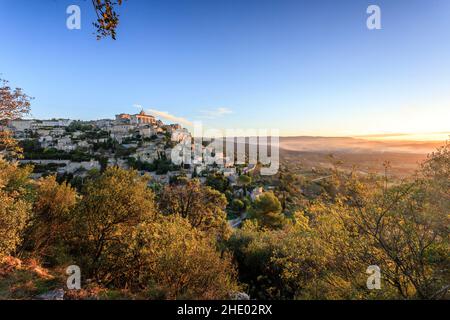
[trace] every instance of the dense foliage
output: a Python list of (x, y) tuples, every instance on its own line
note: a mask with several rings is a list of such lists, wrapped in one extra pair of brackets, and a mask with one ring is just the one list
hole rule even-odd
[[(332, 170), (329, 180), (312, 194), (312, 182), (303, 181), (285, 167), (273, 191), (262, 193), (252, 200), (247, 195), (253, 180), (259, 180), (257, 176), (240, 179), (235, 190), (220, 175), (212, 174), (203, 185), (196, 179), (177, 178), (164, 187), (153, 188), (150, 177), (141, 175), (136, 171), (112, 167), (88, 176), (79, 191), (66, 182), (59, 183), (53, 175), (33, 181), (30, 177), (32, 167), (21, 167), (4, 159), (0, 159), (0, 260), (32, 259), (64, 277), (63, 270), (69, 265), (79, 265), (82, 271), (83, 286), (96, 286), (108, 292), (119, 292), (124, 297), (151, 299), (226, 299), (243, 290), (255, 299), (448, 299), (450, 278), (449, 220), (450, 206), (450, 147), (448, 143), (429, 156), (415, 176), (408, 180), (390, 182), (386, 177), (357, 175), (351, 172)], [(381, 268), (381, 290), (368, 290), (366, 269), (372, 265)], [(246, 218), (240, 227), (231, 228), (226, 219), (229, 212)]]
[[(234, 253), (238, 265), (240, 280), (248, 285), (251, 296), (264, 299), (431, 299), (449, 298), (450, 278), (449, 214), (450, 210), (450, 144), (446, 145), (431, 155), (414, 178), (388, 187), (386, 181), (373, 177), (359, 177), (353, 174), (335, 173), (332, 180), (327, 187), (329, 191), (311, 199), (283, 223), (277, 221), (275, 229), (267, 216), (279, 211), (279, 206), (271, 194), (256, 202), (256, 210), (260, 212), (253, 221), (247, 221), (241, 230), (236, 231), (228, 242), (228, 246)], [(382, 290), (368, 290), (366, 284), (368, 276), (366, 269), (373, 264), (381, 269)], [(262, 202), (267, 203), (264, 210), (260, 209)]]

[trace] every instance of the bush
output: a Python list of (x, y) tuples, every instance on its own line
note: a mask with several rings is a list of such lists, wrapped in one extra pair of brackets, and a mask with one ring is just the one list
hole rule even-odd
[(57, 262), (55, 261), (48, 261), (57, 258), (56, 252), (61, 251), (61, 247), (67, 236), (72, 219), (72, 211), (76, 204), (77, 198), (77, 193), (71, 186), (66, 183), (59, 184), (56, 180), (56, 176), (51, 176), (37, 180), (36, 195), (36, 199), (33, 205), (33, 210), (29, 227), (27, 229), (25, 239), (25, 247), (36, 256), (42, 258), (47, 262)]
[(30, 205), (22, 199), (17, 199), (0, 190), (0, 259), (15, 252), (16, 247), (22, 242), (22, 232), (26, 225), (26, 221), (29, 214)]
[(23, 240), (23, 232), (30, 214), (31, 204), (31, 186), (29, 178), (32, 168), (28, 167), (19, 168), (16, 164), (12, 164), (0, 158), (0, 258), (14, 253), (16, 249)]
[(96, 179), (89, 181), (82, 192), (82, 199), (77, 206), (73, 229), (74, 239), (73, 247), (77, 258), (79, 257), (88, 275), (94, 276), (97, 280), (105, 282), (110, 281), (115, 270), (117, 256), (110, 254), (132, 233), (134, 228), (142, 223), (153, 219), (155, 215), (153, 193), (148, 187), (148, 178), (139, 176), (135, 170), (124, 170), (117, 167), (108, 167), (105, 172)]
[(237, 212), (241, 212), (245, 209), (245, 205), (243, 201), (239, 199), (234, 199), (232, 202), (231, 206), (232, 210), (233, 210)]
[(116, 266), (112, 269), (120, 271), (114, 273), (115, 277), (112, 281), (117, 285), (124, 286), (145, 292), (147, 298), (171, 299), (227, 299), (230, 294), (239, 290), (236, 280), (236, 271), (231, 261), (230, 256), (226, 254), (222, 255), (216, 251), (214, 243), (200, 231), (194, 228), (184, 218), (171, 216), (173, 217), (161, 217), (150, 223), (144, 223), (134, 229), (130, 237), (124, 238), (124, 242), (115, 247)]

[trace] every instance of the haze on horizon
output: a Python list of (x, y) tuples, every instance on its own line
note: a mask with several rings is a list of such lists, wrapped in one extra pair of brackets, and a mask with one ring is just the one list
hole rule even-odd
[[(353, 137), (374, 141), (442, 141), (448, 139), (450, 128), (450, 18), (450, 4), (447, 0), (426, 1), (422, 0), (376, 1), (382, 11), (382, 30), (367, 30), (366, 25), (368, 1), (359, 0), (350, 2), (281, 0), (210, 1), (202, 0), (191, 2), (178, 0), (126, 1), (120, 10), (121, 20), (116, 41), (108, 40), (96, 41), (91, 23), (95, 19), (89, 1), (67, 0), (34, 2), (19, 0), (0, 3), (0, 27), (5, 30), (0, 59), (0, 76), (36, 98), (32, 103), (32, 117), (37, 118), (66, 118), (87, 120), (112, 117), (121, 112), (135, 113), (141, 107), (165, 121), (179, 120), (187, 126), (195, 121), (202, 121), (206, 127), (222, 129), (279, 128), (281, 136), (310, 136)], [(70, 31), (65, 27), (66, 9), (69, 4), (80, 5), (82, 12), (82, 29)]]

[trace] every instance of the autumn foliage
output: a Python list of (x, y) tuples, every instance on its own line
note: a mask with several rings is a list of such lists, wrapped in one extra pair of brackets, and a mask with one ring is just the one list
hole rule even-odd
[[(284, 168), (278, 177), (273, 191), (261, 193), (252, 200), (248, 194), (254, 179), (242, 174), (237, 184), (244, 192), (233, 194), (228, 183), (219, 175), (210, 176), (205, 185), (196, 179), (178, 179), (169, 184), (156, 188), (149, 177), (134, 170), (111, 167), (88, 175), (77, 190), (66, 182), (59, 183), (55, 176), (46, 176), (36, 180), (31, 178), (32, 168), (12, 160), (15, 147), (14, 141), (7, 131), (0, 131), (0, 223), (0, 298), (33, 298), (32, 294), (64, 285), (65, 267), (76, 264), (82, 271), (82, 291), (66, 293), (68, 298), (193, 299), (228, 299), (243, 291), (255, 299), (448, 299), (450, 288), (450, 143), (446, 144), (430, 155), (414, 176), (404, 180), (390, 182), (386, 176), (369, 175), (364, 176), (334, 168), (320, 188)], [(0, 121), (5, 122), (29, 111), (29, 98), (19, 89), (13, 90), (3, 81), (0, 90)], [(367, 289), (367, 267), (377, 265), (381, 271), (382, 290)], [(231, 228), (227, 220), (229, 212), (246, 218), (240, 227)]]

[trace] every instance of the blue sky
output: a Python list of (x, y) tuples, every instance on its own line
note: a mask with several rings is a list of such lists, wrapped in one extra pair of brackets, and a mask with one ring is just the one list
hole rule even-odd
[[(207, 126), (221, 128), (279, 128), (282, 135), (358, 135), (403, 132), (420, 133), (450, 131), (450, 0), (331, 1), (267, 0), (127, 0), (120, 10), (121, 20), (116, 41), (95, 39), (92, 23), (94, 16), (90, 0), (41, 0), (0, 0), (0, 29), (2, 33), (0, 56), (0, 73), (15, 86), (19, 86), (35, 98), (32, 105), (32, 116), (39, 118), (59, 117), (81, 119), (111, 118), (117, 113), (138, 111), (134, 104), (192, 121), (202, 120)], [(66, 25), (66, 7), (74, 3), (81, 7), (82, 30), (67, 30)], [(382, 30), (368, 30), (366, 26), (366, 9), (372, 3), (381, 7)]]

